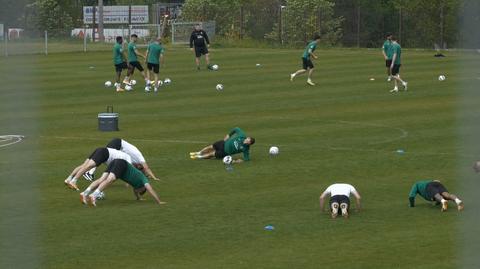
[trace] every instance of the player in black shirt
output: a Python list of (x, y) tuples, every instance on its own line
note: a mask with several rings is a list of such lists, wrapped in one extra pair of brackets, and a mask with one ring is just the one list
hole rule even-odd
[(210, 70), (209, 55), (208, 48), (210, 43), (209, 40), (207, 33), (202, 29), (201, 28), (200, 24), (196, 24), (194, 30), (191, 35), (190, 40), (190, 46), (191, 50), (195, 52), (195, 56), (196, 56), (195, 60), (197, 67), (198, 70), (200, 70), (200, 59), (201, 55), (205, 55), (205, 58), (207, 66)]

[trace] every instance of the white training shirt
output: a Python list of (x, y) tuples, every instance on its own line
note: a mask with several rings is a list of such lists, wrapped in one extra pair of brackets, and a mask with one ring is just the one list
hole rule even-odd
[(109, 148), (106, 149), (109, 151), (109, 157), (107, 161), (106, 160), (106, 165), (107, 165), (111, 164), (109, 163), (116, 159), (122, 159), (128, 162), (128, 163), (132, 163), (131, 157), (127, 154), (121, 151), (115, 149)]
[(351, 193), (356, 193), (356, 190), (352, 185), (343, 183), (337, 183), (331, 185), (326, 189), (324, 193), (326, 194), (330, 194), (330, 196), (340, 195), (344, 195), (348, 197), (349, 197)]
[(133, 145), (122, 139), (121, 142), (121, 151), (127, 154), (131, 157), (132, 163), (139, 164), (141, 164), (146, 163), (145, 159), (142, 154), (138, 149), (138, 148)]

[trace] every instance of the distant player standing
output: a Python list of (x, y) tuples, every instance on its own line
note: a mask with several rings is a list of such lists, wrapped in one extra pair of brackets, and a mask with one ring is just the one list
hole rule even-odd
[(123, 92), (124, 90), (121, 86), (121, 74), (123, 69), (127, 69), (128, 67), (122, 45), (123, 43), (123, 39), (120, 35), (116, 37), (116, 42), (113, 48), (113, 58), (115, 69), (116, 75), (115, 79), (116, 79), (115, 85), (117, 93), (118, 92)]
[(208, 46), (209, 48), (210, 42), (207, 33), (202, 29), (201, 28), (200, 24), (196, 24), (198, 25), (195, 25), (194, 30), (191, 34), (190, 41), (190, 46), (191, 50), (195, 52), (195, 60), (197, 68), (197, 70), (200, 70), (200, 57), (205, 54), (206, 65), (207, 63), (207, 68), (211, 69), (210, 64)]
[(352, 185), (343, 183), (337, 183), (329, 186), (321, 195), (319, 199), (320, 205), (320, 210), (325, 211), (324, 203), (326, 196), (330, 195), (330, 204), (331, 214), (332, 218), (336, 218), (340, 210), (343, 217), (348, 218), (349, 215), (350, 201), (349, 197), (351, 193), (355, 196), (356, 200), (356, 209), (357, 211), (361, 209), (360, 199), (361, 200), (360, 194), (357, 191)]
[[(164, 49), (161, 44), (161, 38), (159, 37), (148, 46), (146, 56), (147, 54), (147, 80), (151, 82), (151, 75), (153, 72), (154, 80), (154, 92), (158, 92), (158, 78), (160, 66), (160, 62), (163, 66), (164, 58)], [(150, 90), (149, 85), (145, 89), (148, 93)]]
[(319, 34), (315, 35), (313, 41), (310, 42), (307, 46), (303, 54), (302, 59), (302, 64), (303, 68), (290, 75), (290, 80), (293, 81), (296, 76), (307, 72), (308, 70), (308, 75), (307, 84), (314, 86), (315, 84), (311, 79), (314, 70), (314, 66), (312, 62), (312, 58), (317, 59), (319, 58), (313, 53), (317, 47), (317, 45), (320, 40)]
[(130, 43), (128, 45), (128, 70), (127, 77), (124, 79), (123, 83), (130, 85), (130, 77), (134, 74), (135, 68), (139, 70), (144, 78), (147, 86), (149, 85), (149, 82), (145, 73), (143, 67), (138, 60), (138, 56), (142, 57), (142, 58), (146, 59), (146, 56), (142, 54), (138, 51), (136, 43), (138, 39), (138, 37), (136, 34), (132, 34)]
[(387, 75), (387, 81), (391, 81), (391, 76), (390, 67), (392, 63), (393, 51), (392, 40), (392, 35), (391, 33), (387, 33), (386, 35), (386, 39), (383, 45), (382, 49), (382, 53), (384, 57), (386, 63)]
[(439, 180), (425, 180), (423, 181), (418, 181), (413, 185), (409, 194), (409, 199), (410, 207), (415, 207), (415, 198), (417, 194), (418, 194), (428, 201), (436, 201), (437, 203), (442, 205), (441, 211), (443, 212), (448, 209), (448, 199), (456, 202), (458, 211), (464, 210), (464, 205), (462, 201), (455, 195), (448, 192), (447, 190)]
[(401, 57), (401, 47), (396, 38), (392, 36), (392, 62), (390, 66), (390, 73), (394, 80), (395, 88), (389, 92), (398, 92), (398, 82), (400, 82), (403, 86), (405, 91), (407, 91), (407, 82), (403, 81), (400, 77)]

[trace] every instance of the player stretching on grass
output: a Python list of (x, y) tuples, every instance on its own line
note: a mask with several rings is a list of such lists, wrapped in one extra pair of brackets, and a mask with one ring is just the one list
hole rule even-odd
[(209, 57), (209, 53), (208, 48), (210, 44), (208, 36), (206, 32), (202, 29), (200, 24), (196, 24), (198, 25), (195, 25), (194, 30), (191, 34), (190, 41), (190, 46), (191, 50), (195, 52), (195, 60), (197, 68), (197, 70), (200, 70), (200, 59), (201, 55), (205, 55), (205, 59), (207, 66), (208, 69), (211, 69)]
[(394, 80), (395, 88), (389, 92), (398, 92), (398, 82), (401, 82), (403, 86), (405, 91), (407, 91), (407, 82), (403, 81), (400, 77), (401, 57), (401, 47), (398, 43), (396, 38), (392, 36), (392, 51), (393, 53), (392, 58), (392, 62), (390, 66), (390, 73)]
[(223, 140), (218, 141), (213, 144), (208, 146), (204, 148), (198, 152), (191, 152), (190, 155), (191, 159), (209, 159), (214, 158), (221, 159), (228, 155), (231, 155), (243, 152), (243, 160), (239, 159), (233, 160), (233, 163), (240, 163), (243, 161), (249, 161), (250, 159), (249, 152), (250, 146), (255, 143), (255, 139), (252, 137), (247, 137), (243, 131), (240, 128), (236, 127), (230, 133), (225, 136)]
[(117, 92), (123, 92), (124, 90), (121, 86), (121, 74), (123, 69), (127, 69), (129, 67), (128, 66), (125, 59), (126, 59), (122, 46), (123, 42), (123, 38), (121, 36), (117, 36), (116, 38), (116, 42), (113, 48), (113, 59), (115, 67), (116, 76), (115, 79), (116, 79), (115, 86)]
[(70, 188), (78, 191), (79, 189), (76, 184), (81, 175), (82, 175), (93, 167), (97, 167), (103, 163), (110, 164), (113, 160), (117, 159), (121, 159), (125, 160), (131, 164), (131, 159), (129, 155), (125, 153), (115, 149), (109, 148), (97, 148), (85, 161), (84, 163), (76, 167), (68, 177), (64, 181), (65, 185), (66, 185)]
[(325, 212), (324, 201), (327, 195), (330, 195), (330, 203), (331, 217), (336, 218), (340, 209), (343, 217), (348, 218), (349, 215), (350, 201), (349, 197), (351, 193), (355, 196), (356, 200), (356, 209), (358, 212), (361, 208), (360, 200), (361, 200), (360, 195), (352, 185), (343, 183), (337, 183), (329, 186), (321, 195), (319, 199), (320, 205), (320, 209)]
[(318, 57), (313, 53), (317, 47), (317, 45), (320, 40), (320, 36), (318, 34), (314, 36), (314, 40), (309, 43), (306, 48), (303, 54), (302, 59), (302, 64), (303, 68), (290, 75), (290, 80), (293, 81), (296, 76), (307, 72), (308, 70), (308, 75), (307, 84), (312, 86), (316, 85), (312, 82), (311, 77), (312, 75), (314, 70), (314, 66), (311, 59), (314, 58), (314, 59), (318, 59)]
[(387, 75), (387, 81), (391, 81), (391, 72), (390, 67), (392, 63), (393, 50), (392, 41), (392, 35), (391, 33), (387, 33), (386, 36), (386, 40), (383, 45), (382, 49), (382, 53), (386, 63)]
[[(159, 36), (155, 41), (150, 44), (147, 49), (147, 80), (151, 82), (151, 75), (153, 72), (154, 82), (154, 92), (158, 92), (158, 78), (160, 66), (160, 62), (163, 66), (164, 60), (164, 49), (161, 44), (161, 39)], [(151, 88), (147, 85), (145, 91), (149, 92)]]
[[(143, 155), (137, 147), (129, 143), (125, 140), (118, 138), (114, 138), (105, 146), (108, 148), (118, 150), (127, 154), (131, 157), (131, 162), (135, 165), (141, 168), (145, 175), (151, 179), (159, 181), (160, 179), (157, 178), (149, 167)], [(97, 167), (94, 167), (84, 174), (85, 179), (92, 181), (94, 178), (94, 173)]]
[[(87, 199), (91, 205), (96, 206), (96, 199), (101, 192), (118, 178), (121, 179), (133, 187), (134, 194), (137, 200), (141, 200), (141, 196), (147, 191), (151, 194), (158, 204), (165, 204), (165, 202), (161, 201), (159, 197), (150, 184), (148, 180), (142, 172), (126, 161), (121, 159), (116, 159), (111, 162), (101, 177), (90, 184), (84, 192), (80, 193), (80, 199), (83, 204), (87, 204)], [(93, 193), (90, 192), (95, 189)]]
[(130, 77), (134, 75), (135, 68), (139, 70), (144, 78), (146, 83), (146, 86), (149, 86), (149, 82), (145, 73), (143, 67), (138, 60), (138, 56), (140, 56), (146, 60), (146, 56), (140, 53), (137, 48), (136, 43), (138, 39), (138, 37), (136, 34), (132, 34), (130, 43), (128, 45), (128, 71), (127, 76), (124, 80), (123, 83), (130, 85)]
[(448, 209), (448, 199), (456, 202), (458, 211), (464, 210), (464, 205), (462, 201), (455, 195), (448, 192), (446, 188), (441, 184), (439, 180), (423, 180), (415, 183), (412, 187), (409, 196), (410, 207), (415, 207), (415, 198), (417, 194), (418, 194), (428, 201), (436, 201), (437, 203), (442, 205), (441, 211), (443, 212)]

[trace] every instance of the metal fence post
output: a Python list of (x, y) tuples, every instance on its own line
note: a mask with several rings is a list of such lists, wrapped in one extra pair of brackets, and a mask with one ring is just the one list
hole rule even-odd
[(85, 25), (84, 26), (84, 38), (83, 42), (84, 52), (87, 52), (87, 29)]
[(44, 32), (45, 40), (45, 55), (48, 55), (48, 32), (46, 31)]
[(5, 49), (4, 47), (5, 52), (5, 56), (7, 57), (9, 56), (8, 49), (8, 40), (9, 36), (8, 35), (8, 30), (5, 35), (4, 33)]

